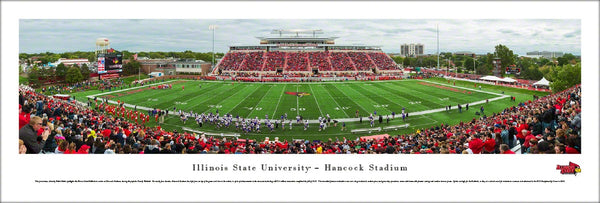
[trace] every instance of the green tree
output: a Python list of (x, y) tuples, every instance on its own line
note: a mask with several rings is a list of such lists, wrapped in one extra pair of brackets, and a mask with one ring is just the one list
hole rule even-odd
[(138, 73), (140, 69), (141, 65), (139, 61), (131, 61), (123, 65), (123, 71), (124, 75), (131, 75), (138, 74)]
[(191, 50), (186, 50), (186, 52), (185, 50), (180, 58), (194, 58), (194, 59), (196, 58), (194, 54)]
[(533, 80), (540, 80), (543, 76), (544, 75), (539, 69), (539, 68), (534, 65), (532, 65), (528, 67), (523, 67), (523, 70), (522, 68), (520, 76), (522, 79)]
[(151, 52), (149, 55), (150, 58), (154, 59), (158, 59), (165, 58), (165, 56), (157, 52)]
[[(403, 57), (397, 56), (393, 57), (391, 57), (394, 62), (398, 64), (402, 64), (403, 59), (401, 58)], [(203, 60), (202, 58), (201, 60)]]
[(91, 72), (88, 66), (86, 65), (88, 64), (83, 64), (80, 68), (80, 72), (82, 76), (82, 80), (88, 80), (90, 77)]
[(515, 55), (514, 55), (512, 50), (511, 50), (507, 47), (503, 45), (499, 44), (500, 45), (495, 46), (495, 49), (494, 56), (500, 58), (502, 67), (507, 67), (507, 66), (515, 64)]
[(405, 57), (403, 60), (402, 65), (403, 63), (403, 67), (407, 67), (410, 66), (410, 57)]
[(557, 59), (558, 63), (558, 66), (563, 66), (563, 65), (571, 63), (573, 60), (574, 62), (576, 58), (573, 54), (567, 53), (568, 54), (564, 54), (562, 57), (558, 57)]
[(39, 87), (41, 83), (41, 81), (39, 80), (41, 73), (40, 69), (36, 66), (33, 66), (33, 67), (29, 69), (28, 78), (28, 79), (30, 83), (33, 87)]
[(57, 66), (55, 70), (56, 74), (57, 77), (64, 78), (68, 69), (67, 68), (63, 63), (61, 63), (58, 65)]
[(65, 77), (65, 81), (70, 84), (76, 83), (82, 81), (83, 79), (83, 77), (81, 73), (79, 68), (75, 67), (70, 67), (67, 72)]
[(566, 64), (562, 66), (559, 66), (551, 70), (549, 74), (547, 79), (551, 82), (550, 86), (553, 92), (559, 92), (581, 83), (581, 62), (574, 65)]
[(473, 71), (474, 65), (474, 59), (470, 57), (466, 57), (463, 62), (463, 64), (466, 70), (466, 72), (471, 71)]

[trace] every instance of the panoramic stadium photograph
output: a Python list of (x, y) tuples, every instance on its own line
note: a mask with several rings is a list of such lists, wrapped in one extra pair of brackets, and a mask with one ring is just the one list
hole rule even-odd
[(19, 153), (26, 154), (488, 154), (581, 154), (581, 21), (571, 19), (484, 19), (428, 20), (410, 19), (300, 19), (296, 20), (238, 19), (159, 20), (155, 19), (80, 19), (21, 19), (19, 26)]

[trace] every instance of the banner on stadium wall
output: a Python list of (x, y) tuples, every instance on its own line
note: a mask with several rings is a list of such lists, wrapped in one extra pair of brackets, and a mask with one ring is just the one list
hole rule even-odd
[(115, 78), (117, 78), (121, 76), (117, 73), (110, 73), (108, 74), (102, 74), (100, 75), (100, 79), (104, 79)]

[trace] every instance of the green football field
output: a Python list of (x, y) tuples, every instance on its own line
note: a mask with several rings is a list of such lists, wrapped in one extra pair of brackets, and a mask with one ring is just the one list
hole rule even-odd
[[(234, 127), (217, 129), (213, 126), (205, 124), (201, 129), (191, 117), (184, 125), (177, 115), (169, 115), (161, 127), (171, 130), (230, 135), (238, 133), (241, 137), (262, 140), (265, 136), (278, 137), (282, 139), (306, 139), (321, 140), (338, 137), (354, 138), (361, 136), (387, 133), (391, 135), (403, 133), (410, 133), (420, 128), (426, 128), (443, 123), (452, 124), (480, 117), (474, 113), (483, 105), (487, 115), (516, 104), (508, 96), (516, 96), (517, 102), (531, 100), (533, 93), (542, 96), (548, 94), (511, 88), (483, 85), (481, 90), (472, 83), (459, 81), (451, 82), (439, 78), (423, 80), (322, 82), (318, 83), (243, 83), (228, 81), (171, 80), (147, 85), (102, 92), (95, 90), (73, 94), (80, 101), (87, 101), (86, 97), (125, 102), (129, 107), (137, 106), (138, 111), (147, 113), (147, 108), (168, 109), (172, 114), (174, 107), (183, 111), (208, 114), (218, 112), (221, 116), (228, 113), (243, 118), (278, 119), (287, 112), (286, 129), (282, 130), (281, 125), (272, 132), (263, 125), (260, 133), (245, 133), (238, 131)], [(332, 125), (321, 132), (315, 120), (328, 114), (334, 120), (338, 120), (337, 128)], [(305, 119), (311, 120), (310, 126), (307, 130), (303, 130), (303, 124), (296, 124), (296, 115), (300, 115)], [(153, 89), (149, 87), (169, 83), (173, 89)], [(376, 112), (375, 126), (371, 127), (367, 117)], [(403, 107), (408, 114), (407, 120), (402, 120), (400, 115)], [(288, 120), (293, 120), (293, 129), (289, 129)], [(346, 123), (347, 129), (341, 132), (342, 122)], [(464, 106), (461, 113), (457, 108), (458, 103)], [(383, 122), (379, 124), (378, 115), (383, 115)], [(147, 125), (156, 125), (153, 117)], [(450, 111), (444, 110), (447, 105), (453, 105)], [(363, 119), (362, 123), (356, 116), (357, 112)], [(467, 103), (471, 104), (468, 111), (464, 108)], [(391, 113), (396, 112), (396, 118), (392, 119)], [(389, 115), (390, 121), (386, 122)]]

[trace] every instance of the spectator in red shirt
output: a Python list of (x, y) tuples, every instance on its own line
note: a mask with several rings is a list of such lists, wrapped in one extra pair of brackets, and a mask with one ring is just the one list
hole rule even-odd
[(514, 152), (509, 148), (507, 144), (501, 144), (500, 147), (501, 154), (515, 154), (515, 152)]
[(480, 154), (483, 148), (483, 142), (480, 138), (480, 135), (478, 134), (476, 134), (472, 137), (474, 137), (469, 143), (469, 147), (473, 152), (473, 154)]
[(19, 129), (20, 129), (24, 126), (29, 123), (30, 119), (30, 114), (29, 110), (31, 109), (27, 108), (23, 109), (22, 107), (23, 106), (19, 104)]
[(489, 132), (484, 139), (484, 143), (483, 145), (484, 151), (482, 151), (486, 154), (490, 154), (494, 153), (495, 149), (496, 143), (495, 139), (493, 139), (491, 134)]

